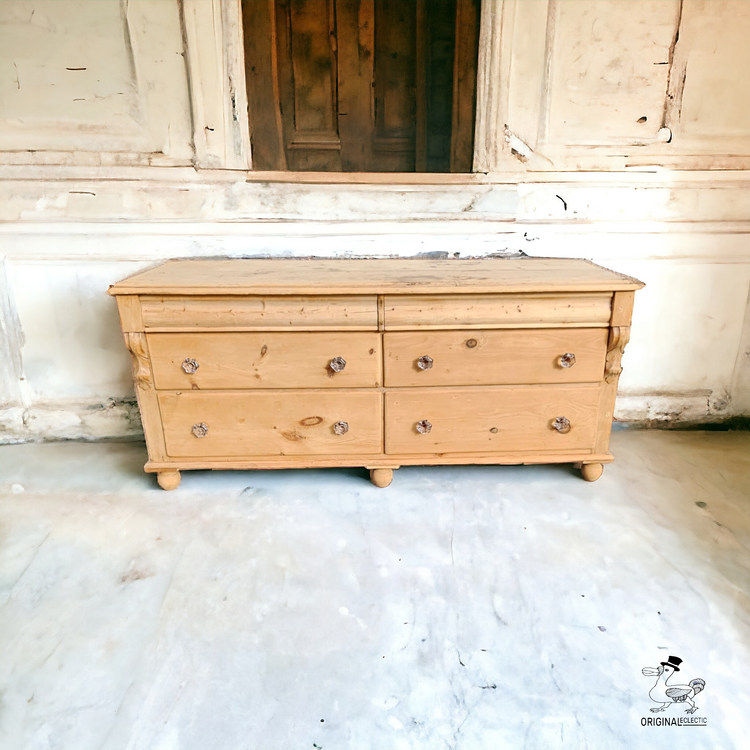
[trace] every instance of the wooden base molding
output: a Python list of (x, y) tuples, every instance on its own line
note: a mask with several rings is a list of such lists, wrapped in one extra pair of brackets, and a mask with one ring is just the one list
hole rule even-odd
[[(148, 461), (144, 467), (144, 472), (151, 473), (172, 470), (265, 470), (299, 468), (365, 467), (369, 470), (379, 468), (398, 468), (394, 463), (395, 457), (387, 454), (372, 456), (350, 456), (344, 455), (308, 457), (301, 459), (295, 456), (246, 457), (238, 460), (229, 458), (208, 460), (176, 459), (160, 462)], [(581, 465), (584, 461), (604, 464), (613, 462), (614, 458), (611, 454), (529, 454), (489, 454), (401, 455), (397, 456), (398, 466), (471, 465), (531, 465), (567, 463)]]

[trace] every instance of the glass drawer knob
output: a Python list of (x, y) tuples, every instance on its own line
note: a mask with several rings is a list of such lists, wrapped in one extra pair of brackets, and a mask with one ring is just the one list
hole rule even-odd
[(342, 435), (346, 434), (349, 430), (349, 424), (345, 421), (339, 421), (333, 425), (334, 432), (338, 435)]
[(188, 374), (192, 374), (196, 372), (200, 365), (195, 359), (190, 358), (186, 358), (181, 366), (184, 372)]
[(432, 424), (427, 420), (422, 420), (417, 422), (415, 426), (417, 431), (421, 434), (426, 434), (430, 432), (432, 428)]
[(554, 429), (563, 434), (568, 433), (571, 429), (571, 423), (568, 418), (562, 416), (554, 419), (552, 426)]
[(569, 368), (573, 366), (576, 362), (576, 357), (574, 353), (566, 353), (559, 357), (559, 365), (563, 368)]
[(329, 368), (334, 372), (340, 372), (344, 370), (346, 366), (346, 362), (344, 358), (340, 357), (336, 357), (331, 360), (329, 364)]
[(425, 355), (418, 358), (417, 362), (417, 366), (422, 370), (427, 370), (433, 368), (433, 360), (429, 355)]
[(209, 428), (206, 423), (199, 423), (193, 425), (192, 430), (193, 435), (197, 438), (203, 438), (208, 434)]

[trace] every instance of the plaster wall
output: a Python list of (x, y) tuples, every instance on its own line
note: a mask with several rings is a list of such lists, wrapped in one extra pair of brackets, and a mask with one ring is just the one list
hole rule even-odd
[[(645, 280), (647, 287), (637, 294), (631, 341), (626, 351), (616, 417), (631, 421), (712, 421), (750, 413), (750, 154), (750, 100), (743, 95), (746, 46), (738, 29), (750, 24), (750, 9), (742, 2), (534, 2), (487, 2), (483, 10), (476, 163), (481, 172), (451, 182), (355, 178), (358, 184), (336, 184), (309, 175), (290, 181), (288, 176), (253, 173), (244, 107), (238, 4), (231, 0), (4, 0), (0, 4), (0, 441), (139, 435), (129, 360), (121, 339), (114, 301), (105, 294), (108, 284), (166, 258), (226, 256), (377, 256), (441, 254), (448, 259), (525, 252), (532, 255), (583, 257)], [(538, 81), (541, 106), (529, 115), (529, 99), (518, 96), (518, 81)], [(685, 97), (685, 117), (673, 107), (672, 95)], [(716, 97), (715, 91), (735, 91), (738, 96)]]

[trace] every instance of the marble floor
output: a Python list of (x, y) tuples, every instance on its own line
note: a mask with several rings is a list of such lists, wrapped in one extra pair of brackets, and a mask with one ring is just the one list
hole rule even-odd
[[(401, 468), (389, 490), (376, 490), (359, 470), (185, 473), (180, 489), (167, 494), (140, 470), (146, 454), (142, 443), (65, 443), (0, 447), (0, 749), (5, 750), (336, 750), (479, 749), (741, 748), (750, 729), (750, 433), (618, 431), (612, 436), (616, 461), (595, 484), (586, 484), (570, 466)], [(641, 674), (674, 656), (684, 660), (671, 684), (704, 679), (692, 716), (680, 702), (655, 715), (649, 694), (657, 678)], [(706, 722), (695, 726), (642, 726), (642, 719), (689, 717)]]

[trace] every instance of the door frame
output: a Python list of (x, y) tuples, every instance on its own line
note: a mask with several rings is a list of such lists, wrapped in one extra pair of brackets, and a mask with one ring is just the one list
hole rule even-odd
[[(241, 117), (247, 110), (247, 95), (245, 85), (241, 0), (182, 0), (185, 6), (185, 15), (192, 18), (192, 31), (188, 35), (188, 57), (196, 74), (209, 76), (198, 87), (206, 113), (211, 110), (223, 131), (206, 131), (201, 117), (195, 117), (196, 150), (209, 132), (216, 145), (205, 151), (209, 157), (215, 157), (222, 148), (225, 155), (229, 155), (228, 146), (234, 147), (231, 166), (225, 159), (224, 168), (252, 169), (248, 116)], [(252, 181), (349, 183), (440, 184), (464, 184), (477, 182), (478, 174), (495, 171), (497, 124), (500, 118), (495, 71), (499, 69), (500, 55), (499, 33), (501, 29), (503, 0), (481, 0), (474, 147), (472, 173), (438, 173), (296, 172), (292, 171), (250, 172), (248, 179)], [(245, 120), (246, 125), (238, 138), (236, 116)], [(207, 71), (199, 66), (205, 59), (212, 62)], [(211, 92), (206, 93), (211, 81), (217, 84)], [(223, 66), (225, 77), (221, 76)]]

